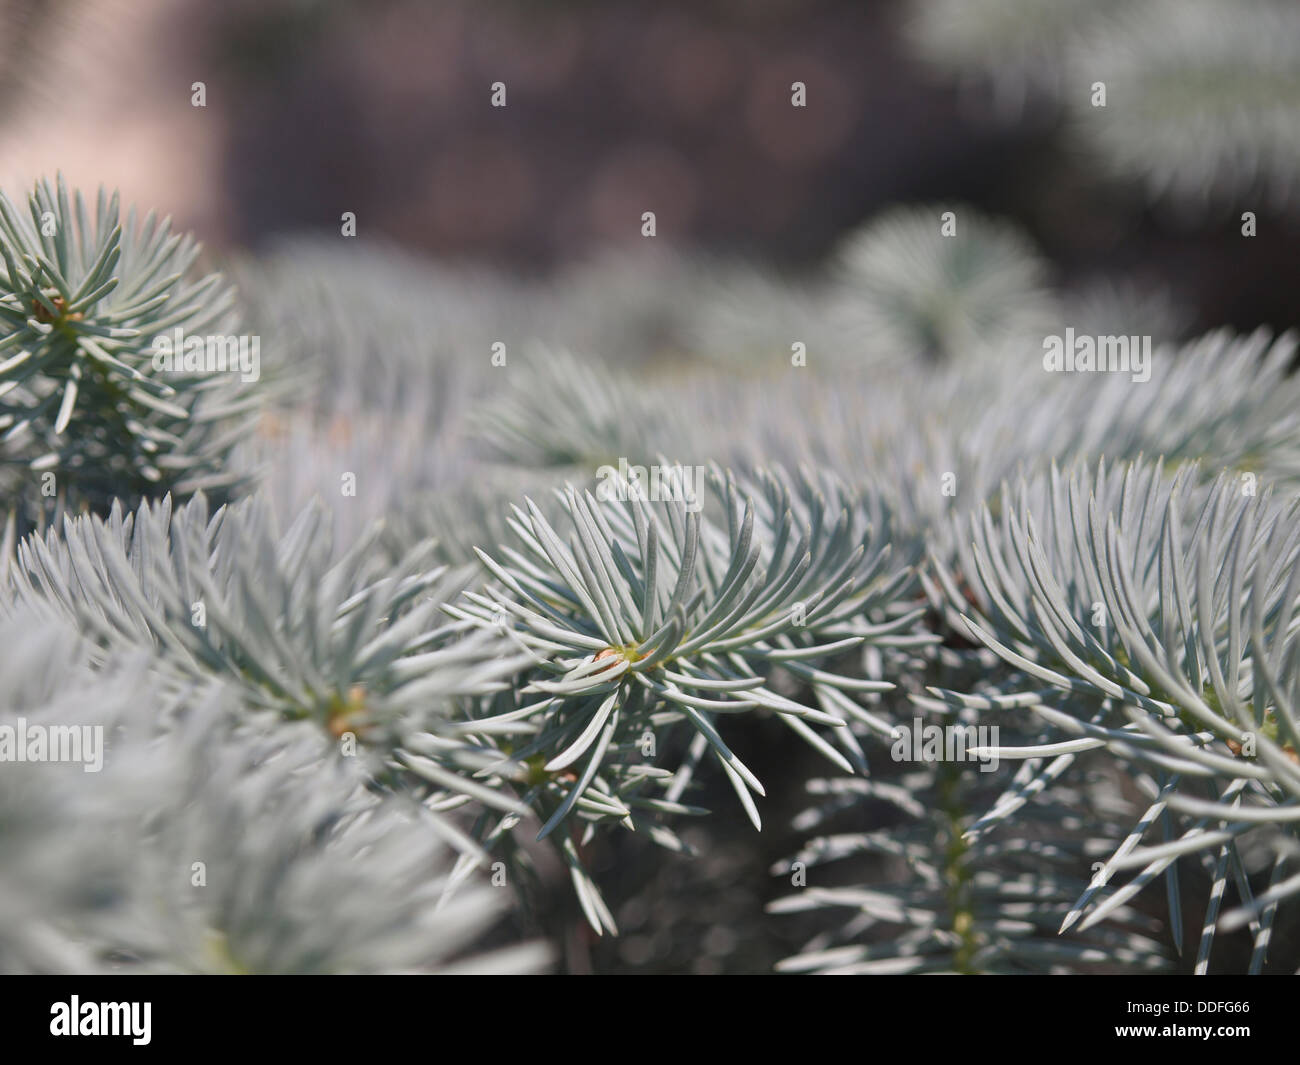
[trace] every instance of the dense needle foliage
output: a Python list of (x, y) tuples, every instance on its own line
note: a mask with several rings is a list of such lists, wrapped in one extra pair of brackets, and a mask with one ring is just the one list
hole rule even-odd
[[(693, 920), (690, 949), (724, 956), (766, 921), (787, 950), (778, 972), (960, 972), (1275, 971), (1298, 960), (1274, 932), (1296, 917), (1300, 872), (1300, 402), (1295, 336), (1266, 330), (1183, 335), (1187, 315), (1162, 292), (1121, 283), (1061, 292), (1026, 234), (956, 203), (890, 209), (847, 237), (819, 275), (794, 283), (748, 265), (668, 253), (611, 255), (545, 283), (462, 275), (365, 242), (302, 237), (210, 274), (190, 237), (56, 180), (0, 205), (0, 963), (3, 971), (337, 972), (546, 970), (564, 949), (607, 952), (614, 936)], [(1198, 0), (1140, 64), (1129, 46), (1170, 22), (1157, 5), (928, 0), (913, 4), (910, 39), (934, 68), (992, 82), (1000, 109), (1058, 108), (1081, 149), (1156, 200), (1223, 202), (1251, 194), (1290, 207), (1295, 114), (1261, 102), (1295, 89), (1284, 42), (1296, 12), (1254, 1), (1237, 18)], [(158, 363), (156, 337), (259, 338), (261, 376)], [(1131, 340), (1148, 361), (1120, 372), (1049, 372), (1044, 343), (1065, 332)], [(62, 731), (84, 742), (84, 766), (24, 756)], [(1180, 124), (1159, 118), (1169, 94), (1203, 93), (1217, 105)], [(1094, 113), (1078, 92), (1094, 80), (1138, 104)], [(1234, 64), (1255, 72), (1232, 99), (1204, 79)], [(710, 890), (750, 902), (702, 926)]]

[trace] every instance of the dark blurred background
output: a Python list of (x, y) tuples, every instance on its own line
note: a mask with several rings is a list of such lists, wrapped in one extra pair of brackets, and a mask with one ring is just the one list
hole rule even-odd
[[(851, 229), (893, 203), (966, 202), (1018, 224), (1037, 241), (1066, 288), (1101, 276), (1166, 287), (1191, 315), (1191, 328), (1297, 325), (1295, 223), (1261, 214), (1257, 239), (1241, 241), (1239, 207), (1187, 218), (1148, 204), (1138, 189), (1103, 177), (1077, 156), (1051, 107), (1029, 107), (1014, 122), (998, 121), (979, 96), (915, 58), (902, 33), (913, 12), (907, 0), (713, 0), (570, 3), (392, 0), (3, 0), (0, 4), (0, 184), (11, 196), (57, 168), (79, 185), (116, 184), (127, 200), (166, 211), (218, 249), (259, 248), (284, 232), (337, 231), (343, 211), (356, 212), (359, 237), (391, 240), (445, 258), (535, 274), (617, 244), (640, 242), (640, 213), (654, 210), (661, 242), (748, 257), (791, 270), (813, 266)], [(789, 106), (793, 81), (807, 84), (807, 108)], [(207, 108), (191, 107), (191, 84), (206, 83)], [(507, 107), (491, 107), (492, 83), (506, 85)]]

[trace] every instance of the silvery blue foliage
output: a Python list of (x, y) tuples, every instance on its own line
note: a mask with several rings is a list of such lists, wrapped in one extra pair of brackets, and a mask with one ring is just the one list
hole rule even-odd
[(638, 381), (616, 376), (604, 365), (580, 360), (567, 351), (533, 348), (511, 370), (503, 389), (478, 407), (473, 422), (475, 441), (492, 461), (528, 468), (578, 468), (590, 478), (598, 468), (629, 456), (636, 465), (653, 456), (656, 445), (670, 438), (674, 417), (655, 389), (642, 387)]
[(1247, 0), (1238, 4), (1215, 0), (1148, 0), (1123, 7), (1113, 18), (1100, 20), (1088, 35), (1072, 43), (1068, 66), (1091, 83), (1103, 82), (1109, 97), (1106, 108), (1088, 106), (1081, 94), (1073, 99), (1073, 126), (1082, 143), (1114, 174), (1138, 177), (1151, 198), (1163, 197), (1194, 208), (1255, 197), (1294, 212), (1298, 206), (1296, 173), (1300, 163), (1300, 115), (1293, 103), (1300, 84), (1295, 49), (1300, 36), (1300, 9), (1284, 0)]
[(891, 210), (850, 236), (839, 251), (848, 314), (856, 332), (858, 347), (887, 353), (891, 358), (909, 362), (977, 358), (989, 350), (997, 351), (1017, 337), (1042, 333), (1050, 321), (1051, 302), (1043, 288), (1045, 269), (1031, 245), (1013, 229), (966, 209), (944, 213), (925, 206)]
[[(1084, 928), (1095, 925), (1154, 878), (1166, 872), (1177, 900), (1177, 857), (1205, 852), (1216, 858), (1216, 880), (1242, 873), (1241, 837), (1264, 833), (1277, 856), (1271, 888), (1224, 918), (1228, 927), (1256, 918), (1256, 969), (1261, 966), (1276, 905), (1300, 889), (1300, 878), (1283, 876), (1297, 846), (1290, 809), (1300, 791), (1296, 677), (1290, 668), (1300, 614), (1300, 543), (1294, 498), (1279, 501), (1270, 487), (1256, 489), (1253, 476), (1228, 473), (1207, 484), (1187, 465), (1171, 477), (1151, 463), (1134, 463), (1120, 472), (1099, 467), (1050, 476), (1005, 492), (997, 519), (984, 507), (972, 520), (966, 591), (943, 565), (936, 572), (959, 623), (1013, 669), (1009, 675), (970, 694), (934, 690), (941, 703), (985, 709), (1029, 709), (1051, 726), (1053, 740), (1001, 751), (1001, 756), (1049, 759), (1038, 772), (1049, 780), (1085, 751), (1104, 747), (1153, 785), (1152, 805), (1069, 915)], [(1125, 888), (1103, 898), (1098, 888), (1128, 868), (1140, 870)], [(1143, 828), (1158, 819), (1169, 838), (1163, 843), (1137, 847)], [(1199, 955), (1207, 962), (1217, 922), (1207, 918)]]
[[(967, 81), (991, 84), (996, 109), (1004, 119), (1019, 119), (1036, 104), (1065, 111), (1075, 143), (1114, 175), (1139, 182), (1151, 199), (1166, 199), (1193, 212), (1254, 197), (1295, 212), (1300, 123), (1294, 101), (1298, 86), (1294, 44), (1300, 36), (1300, 11), (1287, 0), (1131, 0), (914, 0), (908, 33), (919, 56)], [(1097, 85), (1105, 85), (1105, 105), (1093, 97)]]
[[(256, 497), (210, 512), (202, 495), (173, 512), (168, 499), (125, 515), (116, 503), (106, 520), (93, 516), (66, 521), (63, 535), (32, 536), (19, 544), (11, 567), (13, 608), (74, 623), (96, 641), (93, 657), (103, 663), (138, 650), (159, 651), (172, 671), (195, 682), (213, 678), (240, 690), (244, 706), (284, 719), (313, 721), (324, 734), (355, 741), (360, 756), (376, 759), (376, 773), (415, 766), (423, 780), (441, 786), (465, 787), (509, 809), (514, 805), (463, 778), (455, 767), (467, 748), (451, 715), (456, 698), (501, 690), (521, 660), (491, 635), (461, 639), (441, 609), (471, 578), (434, 562), (431, 543), (420, 544), (395, 563), (372, 550), (378, 529), (336, 555), (320, 508), (308, 508), (282, 535), (265, 500)], [(419, 743), (422, 754), (399, 753), (408, 743)]]
[[(701, 756), (711, 751), (755, 826), (762, 827), (754, 795), (764, 795), (764, 786), (723, 740), (724, 722), (737, 712), (773, 711), (800, 737), (848, 773), (864, 761), (847, 722), (870, 717), (856, 699), (891, 688), (888, 682), (852, 676), (837, 665), (867, 642), (882, 647), (926, 642), (911, 631), (920, 613), (897, 608), (911, 585), (910, 570), (894, 565), (885, 544), (887, 516), (877, 501), (834, 482), (793, 478), (774, 472), (747, 484), (728, 476), (645, 483), (610, 478), (594, 494), (569, 488), (563, 495), (568, 543), (535, 505), (516, 509), (511, 525), (519, 545), (482, 559), (495, 581), (447, 611), (482, 629), (506, 634), (533, 662), (516, 687), (521, 704), (481, 718), (483, 722), (539, 721), (538, 732), (510, 752), (532, 766), (524, 802), (547, 815), (540, 836), (547, 836), (569, 816), (631, 828), (652, 815), (685, 812), (676, 800)], [(686, 764), (676, 771), (657, 766), (648, 755), (684, 727), (694, 734)], [(772, 686), (778, 672), (809, 688), (816, 706), (791, 700)], [(594, 924), (613, 930), (607, 913), (593, 903)], [(654, 490), (669, 484), (667, 499)]]
[[(966, 836), (974, 810), (996, 798), (998, 788), (980, 774), (946, 766), (919, 769), (897, 777), (814, 781), (808, 786), (819, 801), (795, 820), (797, 830), (816, 833), (797, 854), (773, 867), (774, 876), (798, 876), (799, 890), (768, 906), (776, 915), (811, 914), (821, 918), (821, 930), (777, 970), (795, 973), (1046, 973), (1161, 969), (1169, 963), (1152, 922), (1129, 909), (1116, 908), (1113, 922), (1084, 937), (1060, 937), (1057, 930), (1070, 909), (1068, 900), (1088, 888), (1090, 867), (1108, 853), (1108, 836), (1120, 832), (1113, 819), (1080, 815), (1082, 806), (1095, 810), (1103, 789), (1073, 790), (1057, 786), (1044, 794), (1001, 834)], [(839, 815), (868, 805), (889, 812), (884, 827), (870, 831), (828, 831)], [(854, 875), (852, 866), (865, 858), (878, 873)]]
[[(220, 507), (203, 494), (173, 506), (165, 479), (72, 500), (36, 535), (21, 500), (0, 545), (0, 712), (72, 725), (91, 715), (111, 738), (101, 775), (54, 765), (3, 766), (2, 966), (19, 971), (410, 971), (457, 965), (531, 969), (544, 951), (478, 957), (473, 941), (555, 865), (592, 929), (614, 933), (621, 900), (606, 897), (600, 858), (643, 839), (686, 856), (683, 819), (707, 817), (712, 840), (734, 822), (772, 825), (770, 786), (801, 783), (803, 750), (841, 775), (814, 779), (815, 806), (795, 820), (808, 882), (775, 908), (816, 927), (785, 971), (1041, 971), (1157, 968), (1181, 947), (1189, 877), (1213, 892), (1192, 967), (1211, 969), (1216, 936), (1247, 929), (1255, 971), (1274, 965), (1276, 916), (1295, 893), (1297, 508), (1300, 426), (1293, 335), (1218, 331), (1190, 340), (1158, 294), (1107, 284), (1083, 295), (1049, 289), (1042, 260), (1022, 234), (956, 205), (891, 210), (848, 237), (827, 270), (796, 286), (748, 266), (664, 255), (602, 259), (546, 284), (451, 273), (397, 253), (297, 242), (240, 269), (242, 295), (277, 384), (221, 465), (221, 487), (258, 478), (262, 487)], [(881, 754), (918, 712), (928, 720), (1002, 726), (1003, 773), (943, 763), (889, 770)], [(1146, 375), (1053, 371), (1043, 361), (1051, 339), (1068, 331), (1153, 337)], [(99, 447), (103, 397), (81, 385), (73, 402), (29, 407), (31, 431)], [(1036, 84), (1035, 41), (1072, 39), (1083, 6), (1062, 5), (1011, 41), (1025, 86)], [(200, 323), (227, 310), (215, 281), (170, 305)], [(49, 335), (9, 304), (0, 358)], [(742, 746), (771, 733), (785, 738), (775, 779)], [(740, 808), (704, 809), (713, 786), (734, 792)], [(36, 283), (34, 252), (8, 272)], [(482, 886), (489, 862), (508, 888)]]
[(239, 690), (219, 682), (193, 683), (170, 674), (171, 665), (142, 651), (96, 667), (86, 641), (68, 628), (23, 609), (4, 623), (0, 724), (100, 728), (105, 739), (99, 771), (86, 772), (80, 763), (10, 762), (0, 778), (5, 844), (0, 870), (4, 889), (0, 965), (6, 972), (236, 972), (281, 973), (530, 970), (546, 964), (547, 950), (530, 943), (483, 955), (466, 948), (501, 916), (504, 895), (483, 883), (462, 889), (447, 906), (439, 906), (453, 860), (427, 810), (411, 798), (374, 792), (357, 766), (337, 757), (327, 737), (301, 723), (284, 724), (250, 716)]
[(24, 478), (6, 477), (8, 490), (17, 492), (30, 516), (40, 511), (39, 473), (52, 471), (60, 481), (59, 499), (103, 507), (116, 496), (131, 498), (163, 492), (226, 491), (240, 480), (225, 464), (253, 406), (254, 395), (237, 374), (176, 369), (165, 373), (154, 368), (154, 339), (177, 331), (206, 345), (206, 337), (238, 333), (233, 290), (217, 273), (196, 280), (193, 268), (200, 249), (189, 236), (171, 234), (168, 222), (151, 214), (140, 221), (133, 210), (122, 221), (117, 197), (101, 189), (92, 208), (78, 192), (71, 196), (61, 180), (37, 185), (24, 212), (0, 193), (0, 397), (0, 459), (8, 466), (26, 467)]
[(1122, 6), (1117, 0), (913, 0), (906, 29), (915, 51), (929, 62), (969, 78), (981, 77), (992, 83), (995, 100), (1003, 117), (1019, 117), (1032, 94), (1041, 94), (1053, 99), (1060, 97), (1072, 82), (1061, 61), (1063, 53), (1094, 24)]

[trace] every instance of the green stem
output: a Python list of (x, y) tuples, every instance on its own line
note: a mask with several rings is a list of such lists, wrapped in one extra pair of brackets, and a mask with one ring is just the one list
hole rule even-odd
[(961, 769), (953, 764), (945, 762), (939, 765), (939, 808), (944, 821), (943, 833), (947, 836), (944, 854), (944, 876), (952, 929), (959, 941), (954, 953), (954, 970), (960, 974), (971, 975), (978, 973), (973, 963), (979, 944), (975, 928), (975, 916), (971, 902), (972, 877), (969, 865), (969, 845), (964, 837), (965, 808), (960, 798)]

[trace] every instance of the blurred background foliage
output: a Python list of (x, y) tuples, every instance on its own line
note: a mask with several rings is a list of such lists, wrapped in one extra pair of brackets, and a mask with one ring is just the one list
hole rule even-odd
[[(847, 232), (895, 202), (962, 202), (1011, 221), (1041, 248), (1058, 285), (1081, 288), (1101, 277), (1167, 285), (1192, 312), (1191, 328), (1300, 323), (1292, 292), (1296, 206), (1288, 188), (1299, 148), (1295, 13), (1278, 3), (1118, 4), (1052, 0), (800, 0), (568, 3), (390, 0), (99, 0), (6, 0), (0, 9), (0, 173), (11, 188), (62, 168), (72, 184), (117, 186), (127, 201), (155, 205), (215, 248), (263, 247), (284, 233), (336, 228), (343, 210), (357, 213), (360, 234), (446, 257), (531, 273), (583, 261), (609, 245), (638, 243), (641, 211), (656, 210), (661, 241), (801, 271), (819, 264)], [(1091, 139), (1072, 135), (1093, 82), (1110, 78), (1112, 121)], [(1179, 173), (1125, 182), (1137, 142)], [(1274, 110), (1272, 146), (1259, 150), (1260, 124), (1233, 123), (1233, 104)], [(1208, 82), (1220, 129), (1195, 104), (1205, 79), (1196, 58), (1238, 75)], [(1212, 186), (1232, 192), (1192, 211), (1178, 194)], [(1128, 86), (1155, 105), (1170, 94), (1175, 105), (1141, 113), (1123, 98)], [(1241, 210), (1259, 212), (1259, 237), (1240, 240)], [(788, 107), (791, 81), (807, 84), (809, 107)], [(508, 107), (488, 106), (494, 81), (507, 83)], [(190, 107), (190, 84), (207, 84), (208, 107)], [(1216, 85), (1243, 83), (1240, 100), (1215, 97)], [(1263, 7), (1263, 23), (1233, 11)]]

